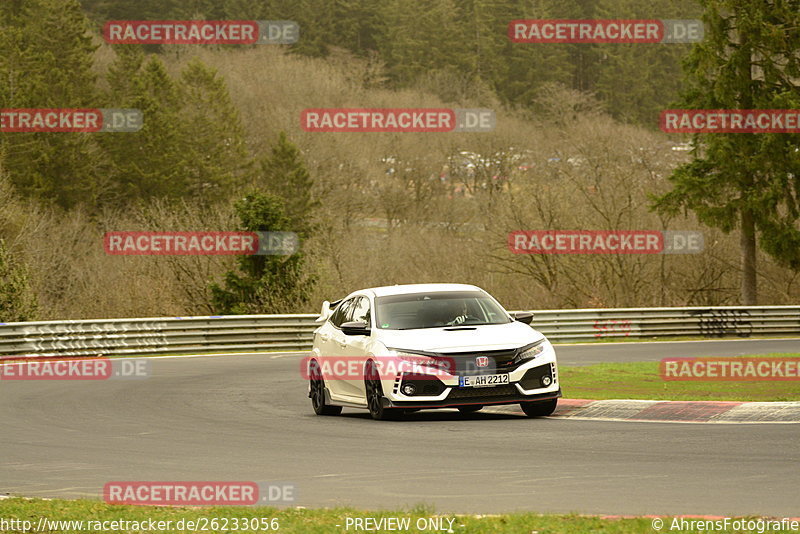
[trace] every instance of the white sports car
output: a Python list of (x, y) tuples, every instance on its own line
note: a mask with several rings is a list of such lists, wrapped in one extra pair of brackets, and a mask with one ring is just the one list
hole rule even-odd
[(338, 415), (344, 407), (367, 408), (374, 419), (389, 419), (419, 409), (455, 407), (464, 413), (476, 412), (486, 405), (519, 404), (528, 416), (546, 416), (553, 412), (561, 395), (554, 349), (544, 335), (529, 326), (534, 314), (526, 312), (510, 314), (489, 294), (475, 286), (458, 284), (417, 284), (389, 286), (360, 290), (335, 303), (324, 302), (318, 322), (324, 323), (314, 331), (313, 350), (301, 367), (309, 382), (309, 393), (315, 413), (319, 415)]

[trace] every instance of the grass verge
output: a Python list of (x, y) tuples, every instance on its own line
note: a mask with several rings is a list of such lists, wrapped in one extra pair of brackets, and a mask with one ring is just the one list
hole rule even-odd
[[(379, 533), (398, 532), (448, 532), (456, 534), (530, 534), (568, 534), (579, 533), (634, 534), (665, 532), (702, 532), (694, 529), (671, 529), (673, 518), (663, 517), (662, 529), (654, 529), (654, 518), (609, 519), (576, 515), (566, 515), (523, 513), (481, 516), (470, 516), (447, 514), (440, 515), (424, 506), (394, 511), (367, 511), (348, 508), (322, 509), (226, 507), (189, 508), (185, 507), (153, 507), (108, 505), (98, 501), (86, 500), (50, 500), (11, 498), (0, 502), (0, 533), (24, 532), (24, 530), (6, 528), (10, 520), (30, 521), (30, 532), (42, 526), (38, 532), (161, 532), (272, 532), (289, 533), (309, 534), (366, 531)], [(355, 529), (353, 525), (347, 528), (348, 517), (353, 520), (357, 518), (379, 521), (383, 518), (395, 518), (408, 521), (409, 529), (398, 529), (396, 524), (384, 524), (393, 528)], [(255, 526), (262, 524), (270, 528), (233, 528), (236, 520), (239, 525), (255, 520)], [(167, 529), (152, 529), (149, 521), (171, 521)], [(53, 524), (65, 521), (82, 521), (81, 531), (74, 526)], [(190, 520), (208, 528), (186, 528)], [(113, 521), (128, 521), (114, 528)], [(42, 517), (47, 519), (48, 525), (38, 524)], [(183, 521), (182, 529), (177, 528), (179, 521)], [(772, 529), (764, 532), (785, 532)], [(736, 531), (731, 527), (727, 532)]]
[[(633, 362), (631, 363), (607, 363), (576, 367), (560, 367), (559, 371), (564, 397), (602, 400), (609, 399), (673, 400), (742, 401), (800, 401), (800, 381), (759, 380), (755, 381), (664, 381), (659, 374), (659, 362)], [(749, 355), (741, 357), (754, 358), (800, 358), (800, 354), (782, 354)]]
[[(611, 336), (607, 335), (590, 338), (578, 341), (553, 342), (554, 345), (593, 344), (628, 343), (652, 343), (654, 342), (663, 343), (683, 341), (743, 341), (800, 339), (795, 335), (788, 334), (760, 335), (756, 334), (747, 337), (743, 337), (731, 335), (721, 336), (655, 336), (647, 337)], [(536, 328), (535, 323), (532, 327)]]

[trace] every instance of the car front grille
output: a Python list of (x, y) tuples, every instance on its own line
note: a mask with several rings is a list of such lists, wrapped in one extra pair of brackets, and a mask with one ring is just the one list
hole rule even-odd
[(517, 389), (514, 385), (509, 384), (499, 386), (480, 388), (454, 388), (447, 397), (447, 400), (460, 399), (476, 399), (492, 397), (520, 395)]
[[(500, 372), (510, 372), (517, 368), (521, 362), (513, 362), (520, 349), (510, 349), (512, 350), (488, 351), (477, 351), (469, 352), (440, 354), (439, 358), (444, 360), (449, 363), (449, 366), (455, 365), (455, 371), (459, 374), (479, 375), (482, 374), (492, 374)], [(488, 357), (489, 365), (485, 367), (477, 367), (476, 358), (481, 356)]]

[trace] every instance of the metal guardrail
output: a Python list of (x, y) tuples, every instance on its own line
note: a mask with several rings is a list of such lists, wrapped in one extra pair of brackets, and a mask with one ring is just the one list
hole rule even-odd
[[(297, 314), (121, 319), (59, 321), (0, 324), (0, 357), (78, 356), (195, 353), (223, 351), (302, 351), (311, 347), (316, 314)], [(710, 307), (549, 310), (535, 311), (532, 326), (555, 342), (586, 341), (608, 338), (664, 338), (680, 336), (727, 337), (747, 338), (753, 335), (800, 335), (800, 306), (765, 306), (761, 307)]]

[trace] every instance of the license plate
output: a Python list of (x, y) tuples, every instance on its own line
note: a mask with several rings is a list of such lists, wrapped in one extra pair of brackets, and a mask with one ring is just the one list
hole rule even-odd
[(477, 375), (463, 376), (459, 377), (460, 387), (491, 387), (510, 383), (509, 374), (504, 374)]

